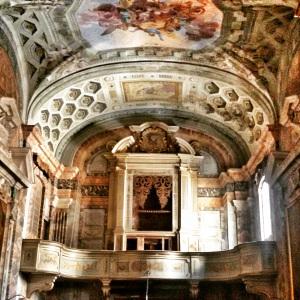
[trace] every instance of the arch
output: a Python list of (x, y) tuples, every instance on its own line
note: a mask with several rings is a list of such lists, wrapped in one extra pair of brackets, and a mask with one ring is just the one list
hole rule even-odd
[(122, 152), (129, 147), (134, 144), (135, 140), (133, 137), (134, 136), (131, 136), (127, 137), (121, 140), (113, 147), (112, 152), (113, 153)]
[(88, 126), (81, 128), (76, 132), (70, 132), (68, 136), (60, 144), (57, 150), (56, 156), (59, 157), (60, 161), (66, 165), (71, 165), (75, 155), (85, 142), (98, 134), (117, 129), (126, 127), (133, 124), (140, 124), (146, 121), (152, 122), (158, 120), (163, 121), (168, 124), (172, 124), (188, 130), (202, 132), (203, 134), (211, 137), (210, 141), (215, 140), (222, 144), (224, 151), (228, 151), (233, 158), (233, 161), (226, 167), (239, 167), (246, 163), (250, 155), (249, 149), (241, 137), (231, 130), (218, 122), (213, 122), (210, 120), (195, 114), (180, 111), (164, 109), (137, 109), (131, 112), (127, 111), (123, 111), (106, 115), (96, 122), (91, 122)]

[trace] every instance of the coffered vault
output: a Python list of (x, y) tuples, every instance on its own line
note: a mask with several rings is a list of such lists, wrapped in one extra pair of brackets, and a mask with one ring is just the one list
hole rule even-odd
[(65, 77), (63, 81), (58, 81), (34, 96), (29, 109), (29, 123), (38, 123), (50, 147), (59, 157), (64, 146), (70, 137), (84, 127), (96, 122), (107, 119), (108, 114), (113, 115), (117, 118), (126, 112), (133, 115), (138, 114), (139, 111), (151, 108), (158, 119), (161, 111), (173, 110), (174, 122), (177, 117), (186, 112), (193, 113), (195, 117), (199, 116), (204, 124), (215, 120), (219, 131), (236, 132), (252, 152), (255, 148), (258, 141), (265, 132), (268, 124), (273, 123), (275, 118), (275, 110), (270, 100), (259, 91), (244, 80), (227, 72), (218, 71), (210, 68), (170, 63), (159, 62), (155, 64), (148, 62), (142, 62), (123, 65), (101, 66)]
[[(292, 36), (298, 25), (292, 20), (297, 1), (280, 2), (271, 0), (269, 4), (253, 1), (210, 1), (206, 2), (194, 1), (189, 4), (159, 3), (154, 5), (146, 1), (143, 16), (137, 4), (100, 1), (64, 1), (60, 2), (17, 2), (5, 5), (1, 11), (1, 28), (4, 37), (9, 35), (10, 39), (5, 46), (17, 65), (23, 119), (29, 124), (38, 124), (49, 148), (61, 162), (69, 164), (72, 156), (84, 141), (101, 132), (147, 121), (163, 121), (212, 136), (228, 148), (240, 162), (240, 166), (246, 164), (250, 157), (256, 157), (268, 134), (268, 126), (275, 123), (279, 118), (282, 96), (277, 87), (281, 82), (280, 73), (289, 69), (283, 62), (282, 53), (290, 49), (285, 41), (287, 36), (283, 33), (290, 30)], [(252, 5), (259, 5), (259, 9), (253, 9)], [(173, 22), (168, 22), (171, 13)], [(189, 8), (191, 16), (185, 13)], [(238, 146), (232, 141), (238, 141)]]

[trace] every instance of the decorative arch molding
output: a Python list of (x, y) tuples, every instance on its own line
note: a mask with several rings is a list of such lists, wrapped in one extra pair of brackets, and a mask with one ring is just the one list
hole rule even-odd
[[(176, 137), (180, 137), (189, 142), (196, 139), (200, 141), (205, 149), (209, 147), (212, 153), (220, 163), (221, 171), (230, 168), (237, 168), (246, 163), (250, 156), (250, 152), (247, 146), (241, 138), (234, 132), (227, 128), (222, 127), (222, 124), (215, 122), (210, 122), (206, 119), (191, 113), (181, 112), (175, 110), (159, 109), (154, 109), (148, 110), (140, 109), (134, 112), (122, 112), (111, 114), (73, 134), (64, 140), (64, 143), (60, 145), (59, 151), (60, 161), (66, 165), (73, 165), (76, 160), (76, 167), (88, 151), (92, 154), (100, 147), (108, 148), (105, 145), (110, 139), (115, 141), (109, 151), (113, 148), (117, 142), (124, 137), (129, 137), (131, 133), (128, 127), (133, 124), (140, 124), (146, 121), (152, 122), (157, 120), (180, 127), (180, 133), (176, 133)], [(105, 144), (99, 141), (105, 139)], [(237, 144), (233, 143), (237, 140)]]
[(177, 126), (169, 126), (166, 124), (162, 122), (146, 122), (140, 125), (132, 125), (129, 127), (132, 132), (141, 132), (148, 128), (152, 127), (156, 127), (160, 128), (165, 131), (169, 133), (174, 133), (178, 131), (179, 129), (179, 127)]
[[(86, 82), (93, 79), (102, 77), (107, 79), (105, 81), (111, 83), (114, 79), (113, 73), (116, 77), (127, 76), (123, 78), (129, 80), (133, 79), (144, 78), (141, 73), (163, 73), (161, 78), (169, 79), (167, 75), (177, 75), (188, 76), (192, 82), (197, 82), (197, 77), (201, 77), (210, 80), (219, 80), (237, 87), (243, 87), (243, 91), (248, 91), (253, 98), (270, 114), (269, 117), (275, 119), (277, 118), (274, 104), (270, 96), (266, 90), (260, 86), (256, 84), (255, 77), (250, 80), (251, 74), (245, 70), (234, 73), (232, 63), (227, 69), (224, 65), (212, 64), (207, 64), (200, 60), (193, 62), (189, 59), (185, 60), (167, 59), (162, 55), (157, 59), (153, 59), (152, 55), (146, 55), (138, 59), (129, 59), (113, 60), (106, 61), (101, 64), (90, 65), (67, 72), (54, 80), (47, 83), (47, 79), (37, 88), (30, 101), (28, 112), (28, 116), (29, 120), (33, 118), (36, 111), (53, 96), (63, 89), (67, 88), (71, 88), (74, 84)], [(76, 57), (70, 58), (70, 66), (76, 62)], [(226, 56), (219, 59), (222, 61), (230, 59)], [(80, 66), (85, 65), (80, 59)], [(52, 80), (51, 74), (47, 78)], [(239, 65), (240, 69), (244, 66)], [(157, 61), (157, 65), (153, 64)], [(66, 68), (62, 66), (64, 71)], [(130, 78), (131, 74), (134, 77)]]
[[(166, 124), (162, 122), (147, 122), (140, 125), (135, 125), (129, 126), (130, 130), (135, 133), (141, 133), (150, 128), (159, 128), (165, 132), (170, 134), (174, 134), (175, 133), (179, 130), (179, 126), (169, 126)], [(132, 135), (124, 138), (117, 143), (113, 148), (111, 152), (114, 153), (124, 152), (127, 150), (136, 143), (139, 142)], [(184, 153), (188, 154), (195, 155), (196, 153), (192, 146), (186, 141), (182, 138), (178, 137), (175, 137), (174, 142), (178, 143), (180, 153)]]
[(125, 151), (128, 147), (132, 146), (135, 142), (135, 140), (133, 136), (128, 136), (130, 137), (126, 137), (121, 140), (113, 147), (112, 152), (112, 153), (116, 153)]
[(177, 143), (178, 141), (179, 146), (183, 153), (191, 154), (192, 155), (196, 155), (196, 153), (194, 149), (188, 142), (183, 139), (179, 137), (176, 137)]

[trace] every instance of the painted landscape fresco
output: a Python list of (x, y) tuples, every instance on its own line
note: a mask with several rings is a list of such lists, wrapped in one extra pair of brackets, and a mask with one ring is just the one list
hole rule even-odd
[(99, 0), (83, 0), (76, 13), (76, 18), (83, 38), (94, 48), (98, 50), (103, 50), (115, 48), (155, 46), (160, 46), (181, 48), (200, 49), (216, 40), (220, 33), (223, 15), (221, 11), (213, 4), (212, 0), (123, 0), (116, 1)]

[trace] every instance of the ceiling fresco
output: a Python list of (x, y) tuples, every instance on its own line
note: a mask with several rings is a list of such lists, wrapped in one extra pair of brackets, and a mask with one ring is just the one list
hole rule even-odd
[(214, 4), (211, 0), (115, 0), (111, 1), (105, 0), (82, 0), (73, 4), (71, 11), (75, 12), (75, 19), (77, 23), (81, 34), (84, 40), (93, 48), (98, 51), (116, 48), (133, 47), (146, 47), (151, 46), (181, 48), (197, 50), (202, 48), (214, 42), (220, 36), (223, 14)]

